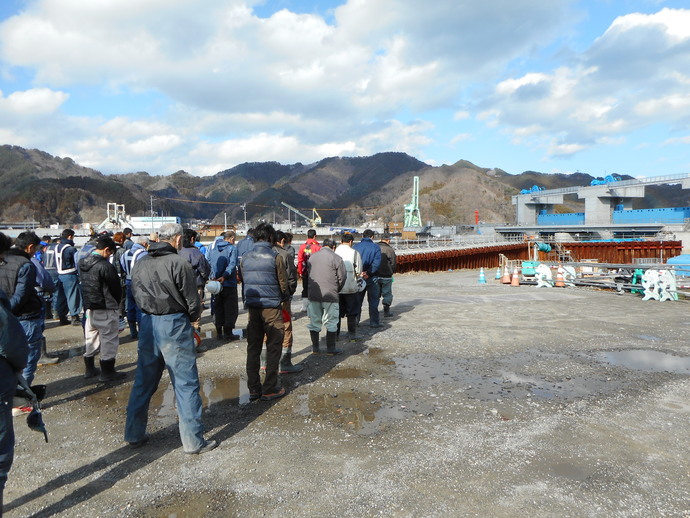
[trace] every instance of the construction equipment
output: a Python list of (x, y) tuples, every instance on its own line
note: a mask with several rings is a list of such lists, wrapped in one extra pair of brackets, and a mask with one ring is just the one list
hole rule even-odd
[(306, 215), (296, 208), (284, 202), (280, 203), (287, 208), (303, 218), (308, 222), (311, 227), (315, 227), (321, 224), (322, 222), (321, 218), (316, 209), (312, 209), (312, 218)]
[(414, 175), (413, 182), (413, 190), (411, 203), (404, 205), (404, 227), (422, 227), (422, 221), (419, 206), (419, 177)]

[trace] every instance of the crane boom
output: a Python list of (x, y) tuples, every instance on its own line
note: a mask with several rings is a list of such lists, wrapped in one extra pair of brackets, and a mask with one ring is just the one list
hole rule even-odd
[(287, 208), (303, 218), (313, 227), (317, 226), (318, 223), (321, 223), (321, 219), (316, 212), (316, 208), (312, 211), (316, 213), (314, 217), (310, 217), (306, 215), (300, 211), (296, 208), (284, 202), (280, 203)]

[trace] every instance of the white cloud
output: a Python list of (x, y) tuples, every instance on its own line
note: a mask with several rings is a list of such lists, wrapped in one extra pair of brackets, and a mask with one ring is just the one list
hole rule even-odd
[(47, 88), (35, 88), (30, 90), (13, 92), (5, 98), (0, 90), (0, 112), (9, 112), (19, 116), (50, 114), (56, 111), (70, 97), (67, 93), (51, 90)]

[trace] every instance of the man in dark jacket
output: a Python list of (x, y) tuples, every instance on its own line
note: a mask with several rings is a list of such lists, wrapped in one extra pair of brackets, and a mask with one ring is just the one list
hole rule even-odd
[(55, 257), (59, 281), (58, 290), (62, 290), (65, 299), (67, 303), (70, 320), (73, 325), (81, 325), (80, 314), (82, 310), (82, 301), (77, 270), (77, 261), (76, 257), (77, 251), (73, 239), (75, 234), (72, 229), (64, 229), (59, 242), (55, 250)]
[(235, 240), (235, 231), (226, 231), (223, 236), (209, 252), (209, 262), (211, 269), (210, 278), (221, 283), (222, 289), (214, 298), (214, 320), (218, 339), (235, 340), (239, 338), (233, 332), (238, 316), (237, 269), (238, 251), (234, 244)]
[(183, 228), (180, 224), (170, 223), (162, 225), (158, 233), (158, 241), (149, 246), (148, 254), (138, 262), (132, 273), (132, 282), (134, 297), (142, 312), (139, 334), (137, 371), (128, 404), (124, 438), (134, 448), (141, 446), (147, 442), (146, 431), (150, 399), (156, 391), (163, 372), (167, 368), (174, 391), (179, 422), (179, 431), (185, 453), (195, 454), (209, 452), (217, 446), (216, 440), (205, 440), (202, 419), (202, 405), (195, 347), (191, 322), (197, 320), (201, 312), (201, 306), (191, 265), (177, 253), (182, 247)]
[(285, 263), (288, 281), (288, 287), (290, 295), (288, 299), (282, 302), (282, 308), (284, 316), (284, 332), (283, 347), (280, 361), (279, 374), (287, 374), (300, 372), (304, 369), (304, 365), (292, 365), (292, 354), (293, 337), (292, 328), (292, 320), (291, 301), (297, 287), (298, 277), (294, 261), (286, 247), (287, 245), (288, 236), (283, 231), (277, 231), (273, 248), (283, 259)]
[[(5, 293), (0, 289), (0, 517), (2, 513), (3, 494), (8, 474), (13, 462), (15, 438), (14, 434), (12, 412), (12, 404), (17, 386), (17, 376), (26, 366), (29, 351), (26, 336), (22, 327), (10, 309), (10, 302)], [(4, 263), (4, 256), (9, 249), (11, 242), (8, 237), (0, 232), (0, 263)]]
[(378, 270), (378, 278), (380, 293), (383, 303), (384, 313), (384, 317), (391, 317), (390, 308), (393, 298), (392, 289), (393, 279), (393, 275), (396, 271), (397, 263), (397, 259), (395, 251), (390, 244), (391, 241), (390, 234), (384, 233), (378, 244), (381, 250), (381, 261)]
[(378, 271), (381, 261), (381, 249), (372, 239), (374, 236), (374, 231), (370, 229), (365, 229), (362, 240), (352, 247), (360, 253), (362, 260), (362, 276), (366, 281), (366, 289), (360, 293), (360, 300), (363, 304), (365, 294), (366, 294), (369, 308), (369, 324), (370, 328), (376, 328), (381, 327), (378, 306), (380, 297), (380, 293), (378, 281)]
[(102, 236), (97, 238), (94, 244), (95, 248), (80, 259), (79, 264), (83, 301), (86, 312), (85, 333), (85, 348), (84, 357), (85, 370), (84, 379), (92, 378), (100, 373), (95, 366), (95, 356), (100, 353), (100, 361), (101, 373), (99, 381), (105, 382), (123, 378), (127, 374), (115, 371), (116, 356), (119, 346), (119, 305), (122, 295), (120, 279), (114, 266), (109, 261), (116, 251), (116, 244), (110, 236)]
[[(197, 235), (196, 231), (189, 229), (185, 229), (183, 237), (182, 249), (177, 253), (182, 257), (188, 261), (192, 267), (200, 300), (203, 301), (204, 297), (204, 289), (206, 282), (209, 278), (211, 271), (210, 265), (206, 258), (199, 248), (195, 246)], [(192, 325), (200, 334), (201, 330), (201, 315), (198, 320), (192, 322)], [(235, 293), (235, 310), (237, 310), (237, 297)]]
[(0, 265), (0, 289), (6, 293), (10, 301), (10, 310), (19, 321), (25, 333), (29, 346), (29, 355), (23, 375), (29, 385), (32, 383), (40, 356), (43, 337), (43, 301), (36, 291), (37, 283), (37, 273), (36, 268), (31, 259), (40, 243), (40, 239), (34, 232), (23, 232), (16, 238), (14, 246), (9, 249)]
[[(288, 300), (290, 296), (287, 277), (287, 271), (283, 257), (272, 248), (275, 232), (270, 224), (260, 223), (254, 231), (256, 242), (252, 250), (244, 254), (241, 261), (242, 289), (243, 300), (248, 311), (247, 340), (247, 360), (246, 364), (247, 382), (251, 400), (272, 400), (286, 395), (284, 387), (278, 388), (278, 370), (284, 335), (284, 316), (281, 303)], [(260, 377), (261, 353), (265, 336), (266, 340), (266, 373), (263, 386)]]
[(326, 237), (320, 250), (312, 255), (308, 263), (308, 295), (309, 299), (308, 314), (310, 321), (307, 326), (310, 332), (312, 344), (312, 352), (317, 355), (320, 351), (319, 345), (321, 326), (326, 326), (327, 354), (332, 355), (338, 354), (343, 351), (336, 348), (336, 336), (339, 320), (339, 293), (346, 283), (346, 269), (342, 258), (334, 252), (336, 244), (332, 239)]

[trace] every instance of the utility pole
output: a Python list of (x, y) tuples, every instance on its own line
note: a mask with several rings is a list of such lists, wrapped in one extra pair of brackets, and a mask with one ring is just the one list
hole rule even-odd
[(247, 222), (246, 203), (245, 203), (240, 206), (243, 210), (244, 214), (244, 221), (245, 233), (248, 229)]
[(154, 198), (153, 195), (150, 195), (150, 206), (151, 226), (151, 231), (152, 233), (155, 231), (154, 226), (154, 219), (153, 202)]
[(224, 216), (224, 232), (227, 232), (227, 214), (225, 211)]

